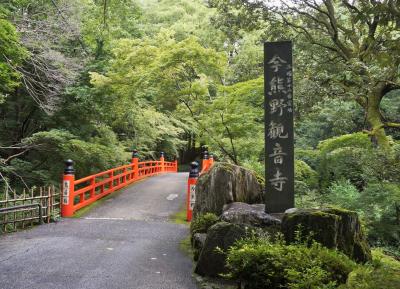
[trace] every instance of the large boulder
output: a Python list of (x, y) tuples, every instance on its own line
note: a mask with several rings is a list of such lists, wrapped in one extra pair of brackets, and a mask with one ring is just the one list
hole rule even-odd
[(239, 239), (246, 237), (246, 227), (225, 222), (219, 222), (209, 228), (207, 236), (200, 254), (198, 260), (195, 270), (195, 273), (204, 276), (217, 277), (222, 273), (227, 273), (227, 269), (225, 266), (226, 256), (225, 252)]
[(196, 187), (196, 202), (193, 211), (194, 216), (210, 212), (219, 216), (222, 213), (224, 205), (234, 202), (242, 202), (252, 204), (259, 203), (263, 203), (263, 188), (254, 172), (239, 166), (227, 163), (218, 162), (213, 165), (210, 170), (199, 177)]
[(299, 235), (303, 238), (310, 237), (328, 248), (334, 248), (339, 250), (354, 260), (363, 263), (371, 260), (371, 251), (361, 227), (360, 221), (356, 212), (335, 208), (327, 208), (323, 209), (291, 209), (286, 211), (283, 217), (281, 228), (287, 242), (295, 242)]
[(265, 212), (265, 204), (255, 204), (251, 205), (246, 203), (238, 202), (232, 202), (234, 203), (226, 204), (223, 208), (223, 212), (221, 216), (220, 215), (220, 220), (230, 223), (237, 224), (241, 224), (256, 227), (262, 228), (272, 226), (280, 226), (281, 222), (280, 220), (266, 213)]

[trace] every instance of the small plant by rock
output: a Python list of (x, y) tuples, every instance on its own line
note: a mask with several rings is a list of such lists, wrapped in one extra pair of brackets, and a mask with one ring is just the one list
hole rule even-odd
[(198, 216), (191, 222), (190, 226), (190, 230), (191, 236), (192, 236), (197, 233), (207, 233), (208, 228), (215, 224), (218, 220), (218, 216), (212, 213), (206, 213), (206, 214)]
[(267, 238), (252, 237), (252, 238), (239, 241), (228, 251), (227, 262), (227, 266), (230, 272), (224, 276), (239, 281), (242, 287), (240, 288), (251, 289), (268, 288), (272, 289), (279, 288), (301, 289), (316, 288), (332, 289), (346, 283), (347, 277), (358, 265), (345, 255), (337, 251), (328, 249), (315, 242), (310, 247), (306, 244), (286, 244), (281, 237), (273, 241)]

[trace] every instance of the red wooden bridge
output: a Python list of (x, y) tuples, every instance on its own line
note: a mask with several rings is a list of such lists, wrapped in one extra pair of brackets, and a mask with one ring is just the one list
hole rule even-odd
[[(133, 151), (131, 163), (88, 176), (80, 179), (75, 180), (75, 178), (72, 160), (67, 160), (63, 178), (62, 190), (61, 213), (61, 217), (71, 217), (76, 211), (93, 203), (107, 195), (127, 186), (135, 182), (148, 177), (158, 175), (164, 173), (178, 172), (178, 163), (176, 159), (171, 162), (166, 161), (162, 151), (159, 161), (140, 161), (138, 155), (137, 151)], [(197, 180), (198, 174), (190, 176), (188, 181), (187, 210), (187, 221), (191, 220), (193, 204), (194, 204), (194, 188)], [(213, 156), (209, 157), (206, 151), (203, 157), (201, 174), (208, 170), (213, 163)]]
[(131, 163), (88, 176), (77, 180), (75, 178), (72, 160), (66, 161), (66, 168), (64, 172), (62, 190), (62, 196), (61, 217), (70, 217), (78, 210), (93, 203), (99, 199), (111, 193), (129, 185), (134, 182), (147, 177), (169, 172), (178, 172), (178, 166), (177, 160), (171, 162), (165, 161), (164, 153), (162, 153), (159, 161), (139, 161), (137, 151), (134, 151)]
[[(63, 179), (62, 202), (62, 216), (72, 217), (81, 209), (108, 195), (105, 201), (74, 218), (64, 218), (57, 222), (34, 227), (33, 229), (0, 236), (0, 289), (38, 288), (43, 289), (125, 289), (129, 288), (142, 289), (195, 289), (199, 288), (192, 276), (192, 262), (180, 249), (179, 243), (189, 234), (187, 226), (170, 222), (170, 216), (182, 210), (186, 206), (190, 209), (189, 193), (188, 189), (199, 174), (197, 167), (191, 174), (195, 178), (188, 178), (188, 173), (178, 173), (177, 161), (166, 161), (162, 153), (159, 160), (140, 161), (135, 151), (131, 163), (75, 180), (73, 161), (67, 161)], [(203, 172), (211, 166), (213, 160), (205, 158), (202, 165)]]

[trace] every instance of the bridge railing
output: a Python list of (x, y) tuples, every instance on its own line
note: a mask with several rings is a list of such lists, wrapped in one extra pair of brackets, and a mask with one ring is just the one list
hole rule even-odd
[(177, 160), (171, 162), (165, 161), (164, 154), (162, 153), (159, 161), (139, 161), (137, 151), (134, 151), (131, 163), (88, 176), (80, 179), (75, 180), (73, 165), (73, 160), (66, 161), (66, 167), (64, 172), (63, 181), (61, 215), (63, 217), (71, 217), (76, 211), (93, 203), (99, 199), (130, 184), (141, 179), (163, 173), (172, 172), (177, 172), (178, 167)]

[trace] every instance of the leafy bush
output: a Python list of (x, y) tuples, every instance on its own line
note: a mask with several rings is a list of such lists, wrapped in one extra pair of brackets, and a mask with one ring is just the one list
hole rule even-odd
[(350, 147), (344, 147), (342, 148), (338, 148), (326, 154), (322, 160), (318, 169), (320, 176), (320, 181), (321, 187), (324, 191), (331, 183), (339, 181), (348, 180), (359, 189), (361, 189), (366, 185), (367, 181), (364, 177), (363, 172), (363, 165), (362, 161), (364, 155), (370, 153), (367, 150), (358, 148)]
[(359, 202), (360, 193), (354, 185), (348, 180), (342, 180), (332, 184), (328, 189), (328, 193), (324, 197), (325, 201), (330, 204), (344, 208), (348, 209), (353, 210), (359, 207)]
[(345, 285), (340, 287), (340, 289), (396, 289), (400, 288), (400, 262), (397, 261), (390, 257), (385, 255), (382, 251), (378, 250), (373, 250), (373, 262), (364, 266), (360, 266), (352, 272), (351, 272)]
[(287, 245), (281, 240), (272, 241), (268, 239), (254, 238), (239, 241), (228, 251), (227, 260), (227, 266), (231, 272), (226, 277), (237, 280), (244, 284), (246, 289), (272, 288), (270, 289), (279, 288), (304, 289), (309, 288), (335, 288), (340, 284), (344, 284), (349, 273), (356, 267), (355, 263), (342, 253), (322, 247), (319, 243), (314, 243), (310, 246), (303, 244), (293, 244)]
[(314, 105), (309, 113), (305, 114), (301, 121), (296, 122), (296, 147), (315, 147), (320, 140), (326, 139), (360, 130), (363, 124), (363, 114), (361, 109), (354, 102), (342, 101), (335, 99), (327, 99), (322, 103)]
[(309, 190), (317, 188), (318, 184), (318, 178), (317, 174), (306, 162), (299, 160), (295, 160), (295, 181), (298, 182), (304, 183), (307, 187)]
[(296, 149), (295, 147), (295, 158), (299, 160), (301, 160), (308, 164), (312, 169), (316, 169), (319, 162), (320, 155), (320, 151), (316, 149)]
[[(8, 173), (8, 170), (12, 170), (25, 177), (28, 186), (41, 185), (47, 184), (53, 182), (57, 183), (64, 168), (64, 160), (69, 159), (75, 160), (74, 166), (77, 178), (82, 177), (108, 169), (122, 164), (127, 162), (130, 155), (125, 153), (121, 145), (117, 141), (114, 133), (109, 129), (102, 127), (99, 131), (99, 135), (92, 137), (87, 141), (82, 140), (68, 131), (54, 129), (47, 131), (38, 132), (29, 137), (22, 140), (23, 145), (28, 145), (35, 146), (30, 153), (26, 155), (24, 159), (15, 158), (10, 162), (10, 166), (0, 168), (3, 172)], [(20, 180), (16, 179), (13, 187), (18, 188)]]
[[(295, 186), (296, 206), (303, 207), (303, 203), (306, 206), (312, 205), (309, 203), (317, 199), (315, 193), (318, 186), (318, 176), (316, 172), (305, 162), (301, 160), (295, 160)], [(316, 203), (313, 205), (318, 206)]]
[(373, 152), (371, 143), (367, 135), (363, 133), (356, 133), (352, 134), (344, 135), (319, 142), (318, 148), (320, 152), (319, 162), (317, 166), (317, 171), (320, 177), (320, 189), (326, 190), (332, 182), (349, 179), (357, 188), (361, 189), (366, 183), (365, 177), (363, 173), (363, 160), (364, 156), (372, 154)]
[(218, 218), (215, 214), (211, 213), (205, 213), (207, 214), (197, 216), (195, 219), (193, 219), (190, 225), (190, 231), (192, 236), (196, 233), (207, 233), (208, 229), (218, 221)]
[(339, 148), (348, 147), (358, 148), (365, 149), (371, 149), (372, 145), (370, 140), (367, 134), (359, 132), (359, 133), (350, 134), (342, 135), (341, 136), (328, 139), (322, 141), (318, 144), (318, 148), (323, 156)]
[(397, 209), (399, 211), (400, 203), (400, 183), (394, 183), (382, 182), (380, 183), (371, 183), (361, 194), (358, 204), (359, 210), (361, 209), (365, 219), (369, 228), (369, 240), (375, 245), (381, 245), (394, 247), (394, 249), (400, 252), (400, 227), (398, 223)]

